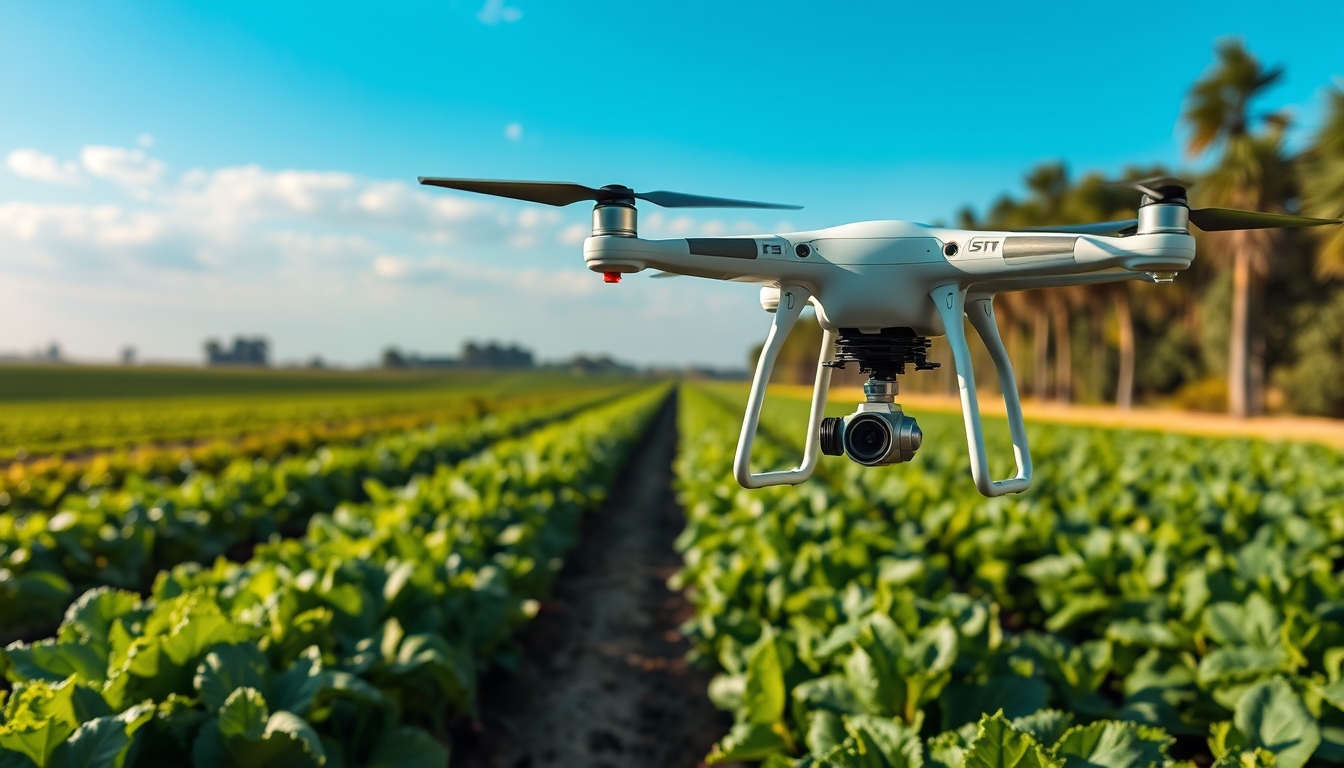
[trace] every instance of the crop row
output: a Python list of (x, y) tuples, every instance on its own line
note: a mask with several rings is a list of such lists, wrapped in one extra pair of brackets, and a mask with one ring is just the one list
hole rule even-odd
[[(522, 395), (484, 395), (476, 392), (454, 393), (428, 401), (399, 402), (403, 410), (392, 414), (360, 415), (357, 409), (353, 413), (333, 412), (273, 428), (259, 429), (255, 426), (241, 434), (216, 433), (196, 442), (183, 444), (143, 444), (70, 457), (55, 455), (12, 461), (0, 471), (0, 511), (15, 512), (55, 508), (66, 493), (83, 493), (118, 488), (133, 476), (163, 482), (181, 483), (191, 473), (218, 473), (239, 460), (264, 459), (268, 461), (312, 453), (324, 446), (365, 444), (382, 435), (478, 418), (494, 413), (541, 406), (549, 403), (595, 397), (600, 389), (583, 390)], [(604, 390), (608, 395), (618, 391), (615, 387)]]
[(365, 422), (396, 421), (399, 417), (443, 410), (473, 399), (524, 396), (532, 392), (592, 387), (594, 380), (554, 374), (459, 371), (448, 374), (331, 374), (271, 371), (234, 371), (70, 368), (66, 369), (13, 369), (0, 387), (0, 460), (171, 442), (177, 443), (249, 436), (265, 440), (270, 434), (285, 435), (289, 428), (322, 423), (335, 425)]
[(145, 765), (247, 766), (364, 765), (417, 767), (446, 766), (445, 729), (449, 719), (473, 712), (477, 673), (509, 655), (508, 636), (534, 613), (577, 534), (581, 516), (599, 503), (667, 392), (657, 386), (493, 447), (453, 467), (442, 466), (396, 491), (374, 488), (368, 504), (343, 504), (334, 513), (314, 515), (303, 538), (262, 544), (247, 563), (183, 564), (159, 576), (149, 597), (103, 588), (84, 594), (69, 611), (54, 640), (5, 648), (0, 663), (13, 688), (0, 716), (0, 764), (7, 768)]
[(416, 475), (463, 459), (499, 439), (518, 435), (592, 405), (592, 392), (510, 412), (379, 436), (371, 442), (323, 447), (313, 454), (272, 461), (238, 458), (216, 474), (192, 472), (175, 484), (129, 474), (119, 488), (62, 495), (56, 507), (0, 516), (0, 637), (13, 638), (54, 626), (75, 595), (99, 585), (143, 591), (159, 571), (184, 562), (208, 562), (223, 554), (245, 559), (252, 544), (274, 536), (299, 533), (313, 514), (332, 511), (340, 502), (363, 500), (367, 489), (403, 485)]
[[(861, 715), (894, 718), (932, 743), (972, 737), (979, 717), (1001, 710), (1011, 720), (1056, 708), (1081, 723), (1127, 721), (1173, 734), (1173, 755), (1255, 761), (1263, 748), (1283, 767), (1344, 762), (1344, 587), (1334, 569), (1344, 524), (1344, 460), (1324, 448), (1037, 425), (1031, 432), (1037, 476), (1032, 490), (1020, 496), (985, 501), (970, 484), (958, 418), (920, 417), (926, 438), (915, 463), (884, 469), (859, 468), (842, 459), (823, 461), (815, 480), (797, 488), (742, 492), (730, 477), (735, 428), (721, 391), (687, 390), (678, 473), (690, 523), (679, 542), (687, 565), (677, 579), (691, 588), (699, 611), (689, 628), (699, 650), (724, 669), (710, 690), (717, 704), (736, 713), (737, 725), (719, 746), (716, 759), (815, 758), (857, 738), (848, 721)], [(778, 436), (802, 435), (805, 405), (781, 410), (772, 403), (757, 466), (782, 465), (797, 449)], [(787, 705), (762, 707), (763, 691), (780, 691)]]

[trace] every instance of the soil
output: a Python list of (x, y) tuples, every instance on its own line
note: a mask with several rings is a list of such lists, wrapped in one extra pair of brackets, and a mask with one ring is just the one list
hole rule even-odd
[(665, 585), (681, 563), (671, 544), (685, 522), (672, 488), (672, 463), (677, 446), (675, 396), (667, 401), (603, 508), (587, 520), (578, 549), (567, 560), (552, 597), (522, 635), (523, 662), (517, 672), (492, 671), (480, 683), (478, 720), (454, 734), (453, 768), (601, 768), (630, 765), (687, 768), (699, 765), (714, 742), (728, 731), (732, 718), (712, 707), (705, 693), (711, 674), (686, 663), (687, 646), (677, 627), (693, 613), (688, 600)]

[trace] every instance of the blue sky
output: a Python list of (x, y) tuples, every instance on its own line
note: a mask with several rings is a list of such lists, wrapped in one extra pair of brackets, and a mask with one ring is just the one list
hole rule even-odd
[(414, 187), (417, 174), (576, 181), (785, 201), (806, 206), (798, 212), (698, 212), (685, 217), (647, 208), (640, 219), (645, 236), (809, 228), (873, 218), (948, 219), (964, 204), (983, 208), (1042, 160), (1063, 159), (1076, 171), (1119, 172), (1127, 163), (1182, 163), (1178, 117), (1188, 85), (1211, 63), (1214, 39), (1237, 34), (1265, 62), (1285, 64), (1288, 73), (1261, 106), (1294, 108), (1299, 143), (1318, 121), (1321, 90), (1344, 73), (1344, 3), (1171, 3), (625, 3), (458, 0), (454, 3), (5, 3), (0, 6), (0, 145), (0, 352), (23, 352), (58, 340), (76, 358), (109, 360), (127, 343), (150, 359), (194, 361), (206, 336), (266, 334), (280, 358), (369, 362), (389, 343), (427, 352), (454, 351), (467, 337), (518, 340), (548, 358), (601, 350), (643, 363), (739, 365), (769, 324), (750, 286), (633, 277), (613, 287), (583, 269), (579, 245), (589, 210), (530, 206)]

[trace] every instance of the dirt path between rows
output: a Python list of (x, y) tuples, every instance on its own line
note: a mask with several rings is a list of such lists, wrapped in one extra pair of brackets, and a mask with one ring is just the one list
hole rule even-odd
[(714, 709), (705, 695), (710, 673), (689, 667), (684, 658), (688, 647), (676, 629), (693, 611), (684, 597), (667, 589), (666, 580), (681, 564), (671, 545), (684, 522), (672, 488), (672, 464), (677, 444), (675, 396), (664, 406), (602, 510), (587, 520), (579, 547), (567, 560), (553, 595), (521, 637), (525, 660), (516, 675), (495, 670), (480, 682), (480, 718), (475, 727), (455, 735), (452, 768), (610, 768), (632, 766), (691, 768), (700, 764), (713, 742), (727, 731), (732, 718)]

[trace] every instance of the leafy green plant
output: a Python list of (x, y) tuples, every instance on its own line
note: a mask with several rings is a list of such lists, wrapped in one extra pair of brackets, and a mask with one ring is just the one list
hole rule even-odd
[(216, 473), (189, 472), (180, 483), (169, 484), (132, 474), (119, 487), (78, 494), (65, 493), (62, 482), (48, 493), (58, 506), (0, 516), (0, 628), (0, 639), (12, 632), (53, 626), (74, 596), (83, 590), (104, 585), (138, 590), (146, 588), (160, 570), (185, 562), (206, 562), (272, 536), (299, 533), (310, 515), (331, 510), (344, 501), (363, 500), (367, 482), (378, 488), (405, 484), (415, 476), (461, 460), (492, 443), (568, 417), (600, 400), (594, 393), (581, 392), (503, 414), (406, 430), (343, 446), (327, 446), (310, 455), (289, 457), (273, 462), (241, 456)]
[[(814, 482), (795, 488), (743, 492), (732, 479), (733, 390), (685, 389), (679, 482), (689, 521), (678, 543), (687, 563), (673, 583), (690, 588), (698, 613), (685, 627), (700, 656), (723, 670), (710, 692), (717, 705), (734, 712), (738, 724), (718, 749), (734, 759), (814, 759), (845, 738), (847, 717), (866, 716), (897, 722), (928, 739), (1000, 710), (1010, 720), (1050, 709), (1068, 712), (1080, 726), (1109, 719), (1160, 728), (1180, 738), (1184, 753), (1253, 763), (1271, 759), (1291, 765), (1341, 762), (1341, 669), (1344, 653), (1344, 588), (1334, 565), (1344, 553), (1344, 463), (1338, 453), (1316, 446), (1197, 438), (1073, 427), (1034, 426), (1031, 435), (1038, 471), (1032, 492), (1014, 498), (983, 500), (966, 479), (964, 439), (955, 416), (920, 415), (927, 440), (913, 464), (875, 470), (824, 459)], [(799, 448), (775, 436), (802, 435), (807, 404), (785, 402), (767, 409), (757, 466), (788, 465)], [(746, 690), (775, 690), (758, 680), (766, 668), (751, 663), (768, 636), (779, 661), (777, 678), (790, 702), (779, 720), (767, 724), (747, 706)], [(992, 434), (1007, 456), (1006, 434)]]
[(187, 764), (210, 766), (372, 765), (412, 768), (447, 765), (445, 735), (449, 720), (474, 712), (477, 675), (491, 664), (508, 664), (515, 657), (508, 638), (532, 616), (577, 536), (580, 517), (601, 499), (667, 391), (656, 386), (521, 436), (495, 442), (484, 452), (396, 489), (369, 482), (369, 501), (313, 516), (303, 537), (261, 544), (245, 564), (219, 559), (210, 568), (187, 562), (159, 575), (149, 596), (105, 588), (89, 591), (73, 604), (53, 639), (12, 644), (0, 654), (0, 667), (13, 688), (0, 721), (0, 767), (63, 765), (72, 749), (92, 750), (86, 731), (107, 735), (105, 748), (78, 753), (88, 766)]

